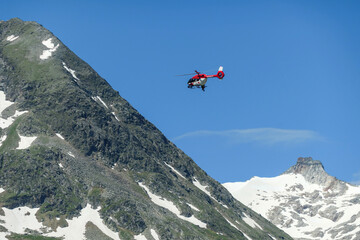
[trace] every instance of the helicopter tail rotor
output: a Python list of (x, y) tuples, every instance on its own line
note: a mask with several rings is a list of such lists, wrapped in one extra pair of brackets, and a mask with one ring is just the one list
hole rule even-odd
[(221, 65), (218, 70), (218, 72), (216, 76), (220, 79), (223, 79), (225, 75), (223, 71), (223, 67)]

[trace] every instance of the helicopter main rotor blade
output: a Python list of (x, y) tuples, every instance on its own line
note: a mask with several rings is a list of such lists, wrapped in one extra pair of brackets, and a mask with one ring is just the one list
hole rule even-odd
[(202, 73), (206, 73), (212, 71), (213, 72), (217, 69), (210, 69), (208, 70), (199, 72), (196, 70), (194, 71), (195, 73), (184, 74), (180, 75), (174, 75), (177, 76), (184, 76), (193, 75), (197, 74), (198, 75)]
[(192, 73), (188, 74), (176, 75), (177, 76), (183, 76), (194, 75), (194, 73)]

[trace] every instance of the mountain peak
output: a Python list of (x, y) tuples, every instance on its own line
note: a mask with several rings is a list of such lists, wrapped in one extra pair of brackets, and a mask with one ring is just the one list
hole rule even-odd
[(12, 18), (7, 21), (12, 22), (22, 22), (24, 21), (17, 17), (14, 18)]
[(306, 175), (310, 172), (325, 172), (325, 170), (323, 164), (318, 160), (313, 160), (312, 157), (299, 157), (295, 166), (292, 167), (286, 172), (290, 171), (294, 173), (299, 173), (305, 175)]
[(330, 175), (326, 172), (322, 163), (318, 160), (314, 160), (310, 157), (299, 157), (296, 164), (283, 173), (286, 174), (301, 174), (309, 182), (315, 184), (319, 184), (327, 189), (331, 189), (339, 191), (343, 191), (346, 190), (345, 184), (341, 181)]
[(296, 164), (288, 169), (284, 174), (289, 174), (291, 173), (296, 174), (300, 174), (304, 176), (306, 180), (312, 183), (316, 183), (322, 185), (326, 182), (330, 176), (326, 173), (324, 168), (321, 162), (317, 160), (313, 160), (312, 157), (299, 157)]
[(316, 164), (320, 164), (322, 165), (321, 161), (317, 160), (313, 160), (313, 158), (311, 157), (299, 157), (297, 161), (298, 164), (312, 164), (310, 165)]

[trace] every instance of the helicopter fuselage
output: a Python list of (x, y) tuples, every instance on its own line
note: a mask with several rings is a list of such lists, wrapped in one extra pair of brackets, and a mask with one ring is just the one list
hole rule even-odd
[(199, 78), (191, 78), (188, 82), (188, 87), (191, 88), (194, 86), (200, 87), (201, 86), (205, 85), (207, 81), (207, 77), (201, 77)]

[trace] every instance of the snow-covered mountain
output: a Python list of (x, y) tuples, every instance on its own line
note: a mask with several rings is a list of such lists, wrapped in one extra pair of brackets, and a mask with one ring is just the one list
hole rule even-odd
[(237, 199), (263, 216), (294, 238), (297, 239), (326, 240), (330, 239), (353, 240), (360, 239), (360, 187), (351, 185), (327, 174), (323, 166), (320, 161), (316, 161), (311, 158), (299, 158), (296, 164), (280, 176), (269, 178), (254, 177), (245, 182), (227, 183), (223, 184), (233, 195)]

